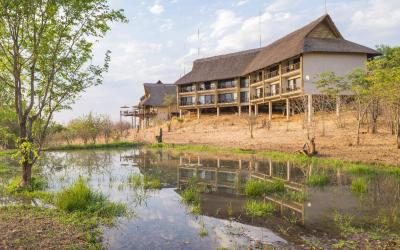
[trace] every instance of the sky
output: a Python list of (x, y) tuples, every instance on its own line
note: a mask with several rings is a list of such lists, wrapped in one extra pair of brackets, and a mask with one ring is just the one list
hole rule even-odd
[[(116, 9), (123, 9), (130, 23), (124, 24), (112, 24), (112, 30), (95, 45), (93, 62), (101, 64), (107, 49), (112, 51), (109, 71), (104, 77), (103, 84), (89, 89), (77, 100), (70, 110), (63, 111), (55, 115), (55, 121), (65, 124), (70, 120), (88, 113), (107, 114), (114, 120), (119, 120), (119, 107), (136, 105), (143, 94), (143, 83), (161, 81), (165, 83), (173, 83), (191, 69), (193, 61), (200, 58), (260, 47), (260, 32), (262, 47), (322, 16), (325, 12), (325, 0), (155, 0), (109, 0), (110, 5)], [(373, 48), (378, 44), (400, 45), (400, 0), (327, 0), (326, 9), (345, 39)]]

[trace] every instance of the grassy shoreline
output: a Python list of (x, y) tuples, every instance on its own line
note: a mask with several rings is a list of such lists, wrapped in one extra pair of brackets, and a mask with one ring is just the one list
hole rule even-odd
[(143, 145), (143, 143), (137, 142), (131, 142), (123, 141), (121, 142), (104, 143), (98, 144), (74, 144), (58, 146), (45, 148), (44, 151), (75, 150), (96, 149), (101, 149), (122, 148), (126, 148), (135, 147)]
[(379, 173), (392, 175), (400, 181), (400, 167), (386, 164), (372, 164), (356, 161), (350, 161), (319, 157), (310, 157), (300, 154), (272, 151), (266, 151), (248, 150), (237, 148), (220, 147), (204, 145), (188, 144), (176, 144), (157, 143), (153, 144), (145, 144), (146, 147), (154, 149), (169, 149), (179, 151), (204, 152), (207, 153), (225, 153), (234, 154), (253, 155), (264, 158), (268, 158), (275, 161), (290, 161), (299, 165), (306, 165), (313, 164), (331, 168), (339, 168), (351, 173), (363, 173), (371, 175)]

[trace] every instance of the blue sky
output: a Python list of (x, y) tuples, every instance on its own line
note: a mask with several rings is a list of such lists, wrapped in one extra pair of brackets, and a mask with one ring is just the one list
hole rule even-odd
[[(94, 52), (95, 60), (100, 63), (106, 50), (112, 50), (110, 70), (105, 76), (103, 85), (87, 90), (70, 110), (64, 111), (56, 115), (56, 120), (65, 123), (69, 120), (91, 111), (98, 114), (108, 114), (115, 120), (119, 119), (119, 107), (125, 105), (135, 105), (143, 94), (142, 83), (160, 80), (167, 83), (173, 83), (185, 72), (190, 70), (194, 59), (259, 47), (260, 19), (261, 23), (262, 45), (266, 45), (290, 32), (307, 24), (325, 13), (324, 0), (166, 0), (145, 1), (129, 0), (110, 0), (111, 7), (124, 9), (129, 22), (128, 24), (114, 24), (111, 32), (97, 44)], [(400, 0), (327, 0), (327, 10), (343, 35), (348, 40), (372, 47), (378, 44), (400, 45)], [(200, 42), (196, 33), (200, 29)], [(200, 46), (200, 57), (196, 51)]]

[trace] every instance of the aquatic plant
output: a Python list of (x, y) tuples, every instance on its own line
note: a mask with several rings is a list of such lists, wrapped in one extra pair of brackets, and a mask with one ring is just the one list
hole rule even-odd
[(363, 177), (358, 178), (354, 179), (353, 178), (351, 185), (351, 189), (353, 193), (359, 194), (363, 194), (367, 192), (368, 190), (368, 182), (367, 178)]
[(58, 209), (68, 212), (72, 212), (76, 211), (85, 212), (96, 215), (102, 217), (111, 217), (120, 216), (126, 214), (127, 210), (125, 205), (118, 203), (110, 202), (103, 194), (93, 191), (86, 183), (83, 178), (79, 178), (73, 185), (63, 190), (56, 194), (55, 200), (55, 204)]
[(159, 179), (146, 175), (142, 176), (138, 174), (134, 174), (129, 176), (128, 177), (128, 183), (134, 187), (136, 188), (141, 187), (143, 187), (143, 189), (160, 189), (161, 187), (161, 182)]
[(329, 184), (329, 176), (324, 172), (316, 172), (309, 176), (308, 180), (306, 182), (307, 185), (312, 186), (317, 186), (321, 187), (325, 186)]
[(254, 217), (262, 217), (271, 214), (276, 210), (273, 204), (261, 201), (252, 200), (248, 200), (245, 204), (245, 211), (247, 215)]
[(259, 197), (266, 194), (278, 193), (282, 193), (285, 189), (283, 180), (274, 180), (271, 182), (264, 181), (258, 180), (250, 180), (246, 183), (245, 188), (245, 192), (246, 196), (251, 197)]
[(195, 215), (200, 215), (201, 213), (201, 206), (198, 202), (198, 204), (192, 205), (190, 208), (190, 212)]
[(181, 194), (183, 201), (187, 204), (193, 204), (195, 205), (200, 203), (200, 192), (197, 190), (193, 188), (187, 188), (182, 191)]
[(206, 228), (205, 227), (204, 222), (201, 223), (201, 228), (199, 232), (199, 236), (202, 238), (208, 236), (208, 232)]
[(250, 180), (246, 183), (245, 188), (245, 195), (249, 197), (259, 197), (265, 194), (265, 193), (267, 189), (267, 184), (265, 181), (255, 180)]
[(266, 190), (265, 190), (267, 194), (277, 193), (281, 193), (285, 191), (285, 189), (284, 182), (281, 180), (274, 180), (271, 182), (267, 182), (266, 185)]
[(357, 165), (351, 164), (353, 165), (349, 165), (345, 170), (346, 173), (359, 176), (372, 177), (376, 175), (377, 175), (377, 170), (365, 165)]
[(296, 202), (300, 203), (304, 202), (307, 198), (307, 194), (304, 192), (295, 191), (287, 190), (284, 194), (284, 198), (287, 200)]

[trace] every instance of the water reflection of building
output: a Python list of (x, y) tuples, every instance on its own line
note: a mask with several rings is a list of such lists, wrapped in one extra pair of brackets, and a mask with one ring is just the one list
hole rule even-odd
[[(229, 160), (217, 157), (213, 159), (201, 159), (200, 156), (187, 155), (179, 157), (179, 165), (177, 173), (178, 179), (178, 189), (180, 189), (188, 183), (192, 177), (197, 177), (198, 185), (204, 185), (214, 192), (230, 194), (235, 194), (240, 201), (244, 203), (243, 197), (239, 198), (243, 193), (243, 185), (250, 179), (255, 179), (270, 182), (277, 180), (283, 181), (285, 188), (297, 192), (305, 192), (304, 180), (307, 174), (301, 169), (288, 162), (274, 162), (270, 160), (243, 159)], [(304, 211), (305, 207), (303, 203), (291, 201), (287, 201), (277, 196), (271, 195), (265, 195), (264, 200), (269, 202), (275, 204), (282, 215), (293, 215), (304, 223)], [(230, 203), (234, 202), (230, 196)]]

